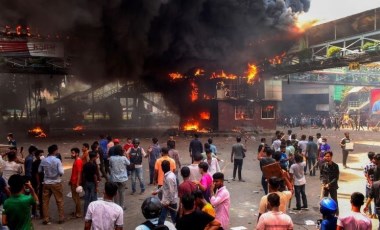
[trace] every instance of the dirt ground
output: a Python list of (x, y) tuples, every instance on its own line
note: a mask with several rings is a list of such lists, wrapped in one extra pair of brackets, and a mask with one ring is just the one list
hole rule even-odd
[[(259, 199), (264, 195), (260, 184), (261, 174), (256, 156), (260, 138), (265, 137), (270, 140), (270, 136), (252, 136), (246, 143), (248, 153), (243, 165), (243, 177), (247, 182), (231, 181), (233, 165), (229, 162), (232, 143), (235, 143), (235, 134), (223, 135), (205, 134), (200, 138), (203, 144), (209, 136), (214, 136), (214, 143), (217, 147), (219, 156), (225, 161), (220, 164), (227, 180), (225, 184), (231, 195), (230, 224), (231, 229), (254, 229), (257, 221)], [(318, 132), (327, 137), (334, 153), (333, 160), (339, 164), (341, 170), (338, 193), (340, 213), (344, 214), (350, 211), (349, 197), (354, 191), (365, 192), (365, 180), (363, 174), (363, 167), (368, 161), (366, 155), (368, 151), (380, 152), (380, 132), (341, 130), (341, 131), (309, 129), (301, 130), (295, 127), (292, 132), (297, 134), (299, 138), (301, 134), (314, 135)], [(65, 174), (63, 178), (64, 188), (64, 195), (69, 193), (68, 181), (71, 173), (71, 166), (73, 161), (69, 157), (69, 150), (73, 147), (80, 147), (85, 142), (92, 143), (98, 136), (86, 132), (80, 135), (69, 133), (56, 135), (46, 138), (26, 138), (20, 135), (16, 136), (18, 146), (22, 146), (26, 149), (31, 143), (46, 151), (49, 144), (58, 144), (60, 153), (64, 156), (63, 162), (65, 170)], [(292, 217), (296, 229), (315, 229), (315, 225), (306, 225), (306, 221), (315, 221), (321, 218), (318, 207), (320, 192), (319, 171), (316, 178), (307, 176), (306, 192), (308, 197), (309, 210), (296, 212), (288, 210), (288, 214)], [(154, 186), (148, 186), (144, 195), (130, 195), (131, 184), (129, 182), (126, 199), (127, 209), (124, 213), (124, 229), (131, 230), (144, 221), (140, 208), (142, 201), (154, 190)], [(69, 219), (62, 225), (58, 224), (57, 210), (53, 196), (50, 202), (50, 210), (52, 225), (43, 227), (42, 220), (34, 220), (35, 229), (83, 229), (84, 225), (83, 219)], [(147, 149), (151, 143), (151, 137), (157, 136), (162, 147), (166, 145), (167, 135), (163, 135), (164, 131), (154, 130), (156, 131), (139, 133), (124, 131), (120, 131), (110, 134), (119, 139), (124, 143), (127, 136), (139, 137), (143, 148)], [(348, 160), (349, 169), (342, 169), (342, 156), (339, 143), (344, 131), (350, 131), (350, 135), (355, 143), (355, 151), (350, 154)], [(188, 147), (191, 137), (176, 137), (177, 148), (180, 153), (181, 163), (185, 165), (190, 164), (190, 158), (188, 152)], [(74, 211), (73, 200), (65, 196), (65, 213), (67, 217)], [(147, 160), (144, 164), (144, 174), (145, 182), (148, 182), (148, 173)], [(378, 225), (378, 220), (373, 220), (374, 230)], [(295, 197), (291, 202), (291, 207), (295, 207)], [(102, 197), (102, 192), (97, 196)]]

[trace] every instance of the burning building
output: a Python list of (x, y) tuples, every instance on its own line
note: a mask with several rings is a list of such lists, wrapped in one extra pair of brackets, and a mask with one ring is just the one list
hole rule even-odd
[(260, 81), (258, 78), (258, 71), (255, 65), (249, 63), (248, 70), (244, 76), (239, 76), (223, 71), (215, 72), (208, 74), (203, 71), (203, 76), (199, 77), (196, 71), (193, 76), (188, 77), (184, 75), (180, 78), (175, 77), (178, 75), (168, 74), (173, 81), (188, 81), (188, 92), (184, 94), (188, 97), (185, 111), (181, 111), (180, 129), (184, 131), (197, 132), (224, 131), (247, 129), (275, 129), (276, 123), (276, 115), (277, 101), (281, 99), (281, 81)]

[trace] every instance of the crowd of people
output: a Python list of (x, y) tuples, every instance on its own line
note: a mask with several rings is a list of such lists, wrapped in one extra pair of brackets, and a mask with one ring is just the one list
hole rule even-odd
[(342, 128), (350, 128), (353, 130), (364, 130), (365, 126), (367, 130), (369, 126), (368, 115), (364, 114), (351, 114), (346, 113), (341, 115), (337, 114), (329, 116), (327, 115), (314, 115), (316, 114), (310, 115), (306, 114), (292, 115), (283, 116), (277, 120), (281, 123), (279, 125), (285, 128), (291, 128), (300, 127), (301, 129), (308, 128), (317, 128), (321, 130), (325, 130), (330, 129), (339, 130)]
[[(91, 144), (83, 143), (81, 150), (75, 147), (70, 150), (73, 163), (69, 183), (74, 209), (69, 218), (84, 218), (84, 229), (121, 229), (125, 228), (123, 214), (129, 204), (124, 200), (128, 180), (131, 180), (131, 196), (136, 193), (145, 194), (147, 185), (157, 188), (142, 202), (141, 211), (146, 221), (132, 228), (138, 230), (161, 229), (195, 230), (202, 229), (229, 229), (231, 197), (224, 183), (226, 177), (219, 167), (220, 158), (211, 137), (203, 145), (196, 134), (189, 144), (189, 156), (192, 163), (187, 166), (181, 164), (179, 153), (176, 149), (176, 140), (171, 136), (164, 147), (160, 146), (157, 138), (152, 138), (152, 143), (146, 151), (140, 146), (139, 138), (127, 138), (126, 144), (122, 145), (119, 139), (102, 136)], [(340, 215), (337, 197), (338, 183), (340, 173), (339, 167), (333, 160), (333, 153), (327, 139), (317, 132), (317, 137), (302, 135), (299, 141), (297, 136), (289, 129), (287, 134), (277, 131), (271, 143), (267, 144), (266, 138), (262, 138), (258, 150), (257, 158), (263, 174), (261, 179), (264, 195), (260, 200), (258, 217), (256, 229), (293, 229), (293, 219), (286, 213), (291, 197), (295, 194), (296, 202), (294, 210), (308, 210), (305, 175), (316, 176), (316, 170), (320, 170), (321, 192), (320, 211), (323, 217), (319, 222), (320, 229), (371, 229), (371, 219), (359, 211), (363, 204), (371, 216), (379, 213), (375, 210), (380, 210), (380, 154), (368, 153), (369, 162), (364, 171), (367, 181), (366, 192), (367, 202), (363, 194), (356, 192), (351, 195), (352, 212), (345, 216)], [(1, 155), (0, 202), (3, 206), (2, 224), (10, 229), (33, 229), (31, 218), (42, 218), (44, 226), (52, 224), (49, 209), (49, 200), (53, 194), (58, 210), (58, 224), (65, 223), (62, 177), (64, 173), (61, 156), (56, 145), (48, 146), (47, 157), (42, 156), (44, 151), (34, 146), (28, 147), (28, 154), (25, 158), (19, 156), (16, 142), (11, 134), (8, 136), (10, 151)], [(236, 137), (236, 143), (231, 146), (231, 162), (233, 166), (232, 181), (245, 182), (242, 169), (247, 150), (240, 137)], [(352, 151), (350, 133), (346, 132), (340, 143), (343, 159), (343, 167), (349, 168), (346, 162), (348, 154)], [(149, 184), (145, 184), (143, 172), (143, 161), (147, 157), (149, 172)], [(104, 188), (103, 198), (98, 198), (99, 188)], [(274, 165), (279, 167), (274, 171), (266, 169)], [(375, 208), (371, 207), (371, 200), (375, 200)], [(84, 193), (84, 203), (79, 196)], [(137, 185), (137, 179), (139, 183), (139, 191)]]

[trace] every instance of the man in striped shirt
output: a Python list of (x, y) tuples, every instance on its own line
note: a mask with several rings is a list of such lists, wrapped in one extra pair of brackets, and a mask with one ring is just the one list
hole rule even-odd
[(270, 211), (265, 213), (260, 216), (259, 221), (256, 227), (256, 230), (274, 229), (281, 230), (293, 230), (293, 223), (290, 216), (280, 211), (279, 212), (280, 199), (279, 195), (275, 193), (272, 193), (268, 195), (268, 209), (270, 209)]

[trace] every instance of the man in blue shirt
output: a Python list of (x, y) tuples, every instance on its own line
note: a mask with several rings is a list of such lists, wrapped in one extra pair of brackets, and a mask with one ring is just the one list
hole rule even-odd
[(43, 224), (46, 225), (51, 224), (49, 214), (49, 203), (51, 195), (54, 194), (58, 208), (59, 216), (59, 222), (61, 225), (64, 221), (64, 204), (63, 191), (63, 187), (61, 179), (64, 173), (63, 167), (61, 162), (56, 156), (58, 149), (57, 145), (52, 145), (48, 147), (48, 156), (42, 160), (37, 172), (44, 172), (43, 197)]

